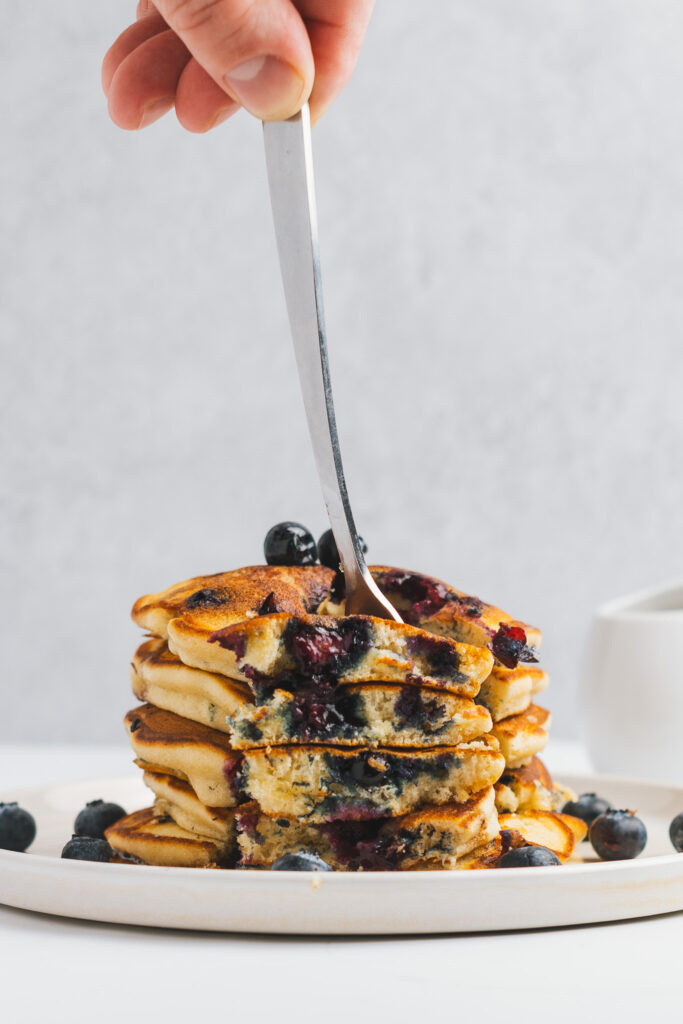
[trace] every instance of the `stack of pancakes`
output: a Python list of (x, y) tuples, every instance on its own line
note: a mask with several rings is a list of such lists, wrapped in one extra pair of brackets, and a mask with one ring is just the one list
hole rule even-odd
[[(258, 566), (191, 580), (136, 601), (132, 618), (152, 635), (136, 652), (132, 666), (133, 693), (145, 703), (126, 714), (126, 723), (137, 762), (155, 799), (153, 806), (124, 818), (106, 832), (120, 857), (161, 865), (269, 867), (287, 852), (314, 851), (337, 870), (491, 867), (509, 845), (540, 841), (551, 829), (564, 837), (563, 856), (573, 829), (551, 810), (557, 801), (549, 775), (536, 756), (547, 740), (548, 714), (530, 701), (548, 680), (532, 665), (541, 635), (497, 609), (427, 576), (381, 567), (370, 567), (375, 580), (401, 613), (404, 623), (345, 614), (340, 576), (318, 565), (294, 567)], [(512, 813), (501, 830), (498, 810)]]

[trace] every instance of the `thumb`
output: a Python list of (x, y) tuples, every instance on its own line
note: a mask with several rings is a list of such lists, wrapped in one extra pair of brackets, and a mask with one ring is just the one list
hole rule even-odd
[(254, 115), (265, 120), (285, 119), (298, 111), (310, 94), (314, 75), (314, 66), (309, 37), (301, 17), (290, 0), (154, 0), (158, 11), (199, 63), (224, 91)]

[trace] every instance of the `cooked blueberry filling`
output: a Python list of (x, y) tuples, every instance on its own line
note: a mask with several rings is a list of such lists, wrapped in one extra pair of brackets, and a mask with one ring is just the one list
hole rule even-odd
[(339, 604), (345, 597), (345, 579), (342, 570), (337, 570), (330, 586), (329, 595), (329, 600), (335, 604)]
[(383, 755), (365, 752), (353, 757), (347, 757), (326, 753), (325, 759), (331, 780), (336, 783), (340, 783), (353, 790), (358, 785), (364, 788), (371, 788), (391, 782), (388, 776), (389, 758)]
[(208, 643), (217, 643), (223, 648), (232, 651), (235, 655), (238, 664), (245, 656), (247, 643), (244, 635), (238, 628), (229, 626), (216, 631), (209, 636)]
[(323, 739), (339, 735), (352, 735), (354, 731), (365, 726), (365, 719), (360, 715), (361, 700), (358, 694), (348, 694), (325, 700), (323, 695), (311, 691), (297, 693), (287, 711), (287, 728), (292, 735), (307, 741)]
[(527, 645), (527, 638), (524, 629), (518, 626), (501, 624), (490, 644), (491, 651), (501, 664), (510, 669), (516, 668), (519, 662), (537, 662), (533, 648)]
[(333, 703), (326, 703), (317, 699), (313, 694), (299, 694), (294, 698), (290, 711), (292, 733), (306, 740), (333, 735), (338, 732), (344, 724), (343, 718)]
[(329, 596), (329, 591), (327, 586), (323, 583), (311, 584), (308, 597), (304, 599), (304, 604), (308, 612), (315, 613), (324, 600)]
[(458, 760), (451, 752), (444, 752), (431, 759), (417, 756), (396, 756), (386, 752), (365, 751), (352, 757), (325, 753), (325, 760), (331, 781), (342, 785), (354, 793), (358, 787), (372, 789), (379, 786), (391, 786), (399, 796), (407, 783), (415, 781), (420, 774), (441, 779), (446, 778), (450, 770)]
[(484, 605), (478, 598), (468, 595), (458, 595), (443, 583), (422, 575), (398, 570), (393, 570), (386, 573), (377, 574), (377, 583), (388, 596), (399, 595), (402, 606), (407, 603), (408, 607), (403, 609), (403, 617), (406, 622), (416, 625), (433, 616), (447, 604), (453, 607), (457, 614), (470, 619), (481, 617)]
[(142, 722), (140, 718), (135, 717), (131, 720), (129, 728), (131, 733), (136, 732), (142, 726)]
[(352, 799), (342, 796), (332, 795), (324, 798), (317, 807), (317, 811), (324, 817), (327, 822), (372, 820), (379, 818), (386, 814), (386, 810), (376, 806), (367, 801)]
[(420, 688), (412, 685), (408, 685), (401, 688), (400, 694), (394, 705), (394, 710), (399, 728), (404, 729), (410, 727), (424, 731), (433, 732), (437, 731), (434, 727), (442, 722), (446, 715), (445, 707), (437, 697), (425, 699)]
[(263, 731), (254, 722), (239, 722), (238, 730), (244, 738), (253, 742), (257, 742), (263, 737)]
[(186, 609), (193, 610), (198, 608), (217, 607), (226, 603), (229, 597), (228, 593), (224, 589), (208, 588), (204, 588), (195, 592), (188, 597), (185, 602)]
[(430, 635), (417, 635), (409, 639), (407, 644), (408, 650), (411, 654), (425, 657), (429, 667), (429, 673), (436, 677), (440, 677), (459, 682), (467, 682), (467, 676), (459, 671), (459, 655), (452, 643), (447, 640)]
[(294, 661), (296, 669), (314, 679), (334, 680), (357, 664), (371, 646), (371, 625), (362, 617), (348, 617), (332, 625), (314, 625), (293, 618), (288, 624), (283, 637), (283, 644)]
[(321, 830), (325, 835), (338, 861), (350, 870), (393, 870), (400, 861), (400, 844), (394, 841), (394, 837), (378, 834), (385, 822), (380, 820), (376, 821), (352, 822), (336, 821), (322, 825)]
[(239, 811), (236, 816), (236, 822), (240, 831), (257, 844), (262, 845), (265, 841), (258, 831), (258, 824), (260, 813), (258, 807), (250, 807), (250, 809)]
[(230, 790), (231, 794), (235, 797), (239, 797), (242, 793), (242, 780), (241, 773), (242, 763), (241, 758), (237, 757), (228, 758), (224, 761), (222, 771)]
[(258, 615), (265, 615), (274, 614), (280, 612), (281, 610), (277, 604), (275, 597), (274, 592), (270, 592), (264, 600), (258, 611)]
[[(400, 829), (395, 832), (385, 830), (387, 824), (385, 819), (370, 821), (334, 821), (320, 826), (330, 845), (338, 862), (352, 871), (365, 870), (375, 871), (397, 869), (410, 851), (415, 835), (407, 829)], [(451, 847), (446, 834), (441, 834), (437, 839), (435, 835), (427, 853), (451, 853)]]
[(429, 617), (439, 611), (446, 603), (449, 597), (449, 591), (446, 586), (419, 574), (406, 572), (399, 570), (394, 570), (384, 574), (379, 574), (377, 580), (381, 589), (387, 592), (395, 591), (409, 606), (404, 613), (405, 621), (413, 624), (422, 618)]
[(360, 693), (341, 690), (341, 695), (335, 699), (335, 705), (344, 722), (350, 729), (355, 730), (364, 729), (368, 724), (366, 716), (364, 712), (364, 701)]

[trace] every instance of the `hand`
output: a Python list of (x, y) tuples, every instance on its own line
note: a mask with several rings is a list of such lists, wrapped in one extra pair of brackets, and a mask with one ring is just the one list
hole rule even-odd
[(204, 132), (218, 125), (242, 107), (262, 120), (284, 119), (296, 113), (308, 98), (313, 121), (320, 117), (345, 85), (355, 65), (374, 0), (153, 0), (138, 0), (137, 20), (118, 37), (103, 59), (102, 79), (111, 118), (120, 128), (137, 129), (150, 125), (174, 106), (180, 123), (191, 132)]

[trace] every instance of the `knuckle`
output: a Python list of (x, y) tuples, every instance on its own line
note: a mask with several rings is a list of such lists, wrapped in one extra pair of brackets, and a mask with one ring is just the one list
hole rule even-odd
[(186, 33), (190, 34), (202, 28), (208, 23), (216, 20), (222, 12), (220, 35), (238, 33), (243, 23), (250, 19), (252, 2), (232, 3), (226, 5), (225, 0), (171, 0), (168, 6), (168, 14), (174, 28), (180, 33)]

